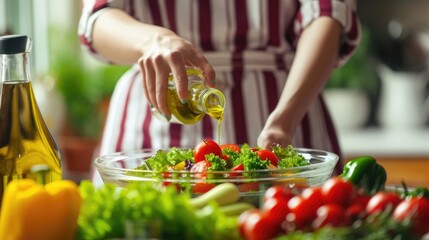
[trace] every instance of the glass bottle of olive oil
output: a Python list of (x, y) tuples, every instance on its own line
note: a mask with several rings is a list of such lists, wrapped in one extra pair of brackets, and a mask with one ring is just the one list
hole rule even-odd
[(28, 36), (22, 35), (10, 35), (0, 37), (0, 134), (0, 203), (2, 200), (4, 190), (8, 183), (14, 179), (29, 178), (36, 180), (37, 176), (31, 172), (31, 168), (36, 165), (44, 165), (48, 166), (49, 170), (44, 176), (44, 183), (62, 179), (62, 171), (59, 150), (44, 121), (39, 110), (33, 91), (30, 73), (29, 55), (31, 47), (31, 40)]
[[(189, 99), (188, 103), (182, 103), (179, 99), (173, 77), (170, 73), (167, 95), (168, 106), (172, 114), (171, 122), (174, 122), (184, 124), (193, 124), (201, 120), (204, 115), (207, 114), (220, 122), (222, 121), (225, 104), (225, 98), (223, 93), (219, 90), (215, 88), (207, 87), (204, 82), (204, 78), (201, 72), (194, 68), (187, 68)], [(154, 115), (161, 119), (165, 119), (156, 108), (151, 108)]]

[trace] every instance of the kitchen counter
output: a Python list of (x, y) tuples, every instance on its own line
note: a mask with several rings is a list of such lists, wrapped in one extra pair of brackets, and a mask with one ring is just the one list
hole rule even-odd
[(424, 186), (429, 188), (429, 129), (389, 130), (377, 128), (369, 128), (357, 130), (339, 131), (339, 137), (343, 152), (346, 160), (360, 156), (369, 155), (375, 157), (380, 164), (385, 168), (388, 176), (387, 180), (387, 184), (400, 185), (403, 180), (410, 186)]

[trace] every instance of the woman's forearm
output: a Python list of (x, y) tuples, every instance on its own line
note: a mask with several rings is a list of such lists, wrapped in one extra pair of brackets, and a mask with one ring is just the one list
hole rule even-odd
[(134, 64), (143, 54), (145, 48), (146, 50), (157, 36), (163, 36), (174, 35), (174, 33), (167, 29), (161, 27), (143, 23), (133, 18), (126, 13), (119, 9), (111, 8), (106, 8), (102, 14), (98, 18), (94, 24), (93, 32), (92, 33), (93, 45), (96, 51), (105, 58), (114, 63), (121, 64)]
[(331, 18), (327, 17), (320, 17), (312, 23), (303, 31), (298, 44), (295, 58), (289, 74), (288, 79), (272, 118), (275, 121), (280, 121), (289, 133), (294, 132), (311, 105), (323, 89), (331, 74), (338, 57), (341, 28), (340, 24)]

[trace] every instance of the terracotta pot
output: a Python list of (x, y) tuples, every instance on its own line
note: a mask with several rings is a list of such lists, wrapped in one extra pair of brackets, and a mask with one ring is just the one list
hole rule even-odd
[(79, 137), (73, 136), (60, 136), (59, 141), (59, 146), (62, 156), (63, 164), (63, 168), (68, 172), (88, 172), (92, 169), (92, 164), (98, 144), (98, 140), (87, 139)]

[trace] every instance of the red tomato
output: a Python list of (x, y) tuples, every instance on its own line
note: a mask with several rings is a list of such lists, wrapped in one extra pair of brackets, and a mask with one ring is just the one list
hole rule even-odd
[(220, 147), (222, 150), (227, 149), (229, 149), (235, 152), (239, 152), (238, 153), (241, 151), (240, 147), (236, 144), (224, 144), (220, 145)]
[(211, 164), (207, 161), (205, 160), (196, 163), (191, 167), (190, 172), (193, 173), (194, 177), (196, 178), (205, 179), (207, 175), (207, 171)]
[(269, 160), (272, 165), (277, 166), (278, 164), (278, 157), (271, 151), (266, 149), (262, 149), (257, 151), (256, 150), (256, 155), (258, 155), (261, 159), (262, 160)]
[(357, 204), (353, 204), (347, 207), (345, 211), (346, 222), (350, 224), (360, 219), (362, 219), (366, 216), (365, 207), (366, 206), (355, 203)]
[(272, 197), (270, 198), (269, 198), (263, 203), (262, 210), (265, 214), (267, 214), (271, 217), (272, 217), (276, 225), (280, 226), (281, 222), (285, 220), (286, 216), (290, 211), (290, 210), (287, 205), (288, 201), (288, 199), (281, 197)]
[(253, 213), (256, 212), (260, 212), (260, 210), (256, 208), (255, 209), (251, 209), (244, 212), (240, 214), (237, 220), (237, 223), (241, 236), (245, 237), (245, 225), (249, 216)]
[(429, 200), (423, 197), (411, 197), (413, 198), (403, 200), (398, 204), (393, 213), (393, 218), (397, 221), (405, 221), (410, 218), (412, 227), (412, 232), (420, 236), (424, 235), (429, 233)]
[(359, 194), (354, 198), (353, 198), (350, 205), (360, 205), (364, 207), (365, 208), (369, 201), (371, 197), (371, 196)]
[(348, 205), (355, 196), (357, 191), (352, 183), (340, 177), (333, 177), (323, 184), (322, 189), (322, 193), (324, 198), (327, 203), (335, 203), (345, 207)]
[(195, 193), (197, 193), (202, 194), (207, 192), (216, 186), (216, 184), (208, 183), (198, 182), (194, 184), (193, 191)]
[(205, 160), (205, 156), (208, 154), (212, 153), (216, 155), (221, 157), (222, 155), (222, 151), (219, 145), (214, 141), (209, 139), (205, 139), (195, 147), (194, 152), (194, 156), (195, 162), (197, 162)]
[(245, 239), (250, 240), (267, 240), (271, 239), (275, 237), (279, 231), (279, 225), (274, 223), (273, 219), (269, 215), (265, 214), (260, 211), (256, 211), (251, 213), (247, 217), (246, 222), (244, 226), (244, 233)]
[(264, 194), (264, 201), (266, 201), (271, 198), (283, 198), (287, 200), (288, 201), (294, 196), (292, 192), (291, 193), (291, 189), (286, 186), (282, 185), (275, 185), (270, 187), (269, 187)]
[(333, 203), (329, 203), (318, 208), (317, 211), (317, 217), (313, 220), (312, 224), (313, 230), (317, 230), (325, 226), (337, 227), (346, 225), (346, 219), (343, 207), (341, 205)]
[(298, 221), (299, 225), (301, 224), (305, 224), (308, 222), (313, 220), (316, 216), (316, 212), (318, 208), (324, 204), (323, 198), (322, 197), (321, 188), (305, 188), (301, 195), (295, 196), (291, 198), (288, 202), (288, 207), (290, 208), (291, 212), (295, 214), (294, 218)]
[(366, 211), (368, 214), (372, 214), (377, 213), (384, 211), (389, 207), (392, 211), (398, 205), (401, 200), (399, 195), (395, 193), (391, 192), (379, 192), (377, 193), (371, 197), (366, 206)]
[(303, 231), (307, 230), (307, 224), (308, 220), (303, 218), (303, 217), (304, 216), (300, 215), (295, 214), (297, 213), (291, 212), (287, 214), (286, 217), (285, 221), (281, 224), (281, 229), (286, 233), (295, 231), (299, 230)]

